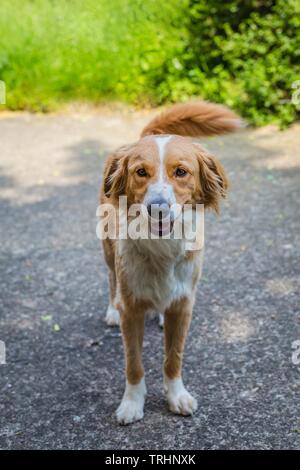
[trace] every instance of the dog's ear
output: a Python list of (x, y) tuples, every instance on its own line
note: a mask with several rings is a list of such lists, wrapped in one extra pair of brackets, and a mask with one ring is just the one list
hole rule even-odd
[(200, 197), (201, 201), (205, 206), (207, 208), (212, 208), (215, 212), (219, 213), (219, 206), (220, 198), (225, 198), (229, 184), (223, 167), (219, 161), (213, 156), (204, 151), (201, 147), (197, 145), (198, 149), (197, 155), (199, 167), (200, 187)]
[(124, 194), (125, 192), (127, 180), (127, 172), (128, 150), (128, 146), (119, 149), (108, 158), (105, 164), (104, 170), (103, 181), (103, 191), (106, 197), (110, 197), (114, 199)]

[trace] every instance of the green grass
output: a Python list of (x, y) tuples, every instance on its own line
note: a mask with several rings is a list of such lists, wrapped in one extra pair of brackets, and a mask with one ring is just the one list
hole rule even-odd
[(176, 36), (174, 26), (178, 20), (184, 3), (178, 0), (171, 0), (160, 6), (158, 1), (118, 0), (1, 0), (0, 11), (0, 79), (5, 81), (7, 90), (7, 108), (14, 109), (48, 110), (64, 101), (73, 100), (85, 100), (94, 102), (111, 99), (119, 99), (131, 102), (147, 100), (151, 102), (152, 96), (151, 88), (145, 92), (152, 73), (163, 68), (164, 62), (173, 52), (180, 39), (180, 30)]
[(6, 108), (50, 111), (69, 101), (82, 101), (96, 103), (117, 100), (141, 106), (147, 104), (154, 105), (197, 97), (224, 103), (233, 108), (250, 122), (259, 125), (274, 121), (284, 126), (299, 118), (300, 105), (292, 103), (293, 86), (300, 77), (300, 0), (228, 0), (224, 3), (213, 0), (171, 0), (160, 2), (156, 0), (0, 0), (0, 79), (6, 83), (7, 95)]

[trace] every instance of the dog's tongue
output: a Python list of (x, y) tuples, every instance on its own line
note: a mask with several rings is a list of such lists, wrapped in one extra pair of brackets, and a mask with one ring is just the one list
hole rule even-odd
[(165, 236), (170, 234), (172, 230), (172, 223), (168, 220), (163, 220), (163, 221), (152, 219), (150, 225), (150, 231), (153, 235), (161, 237)]

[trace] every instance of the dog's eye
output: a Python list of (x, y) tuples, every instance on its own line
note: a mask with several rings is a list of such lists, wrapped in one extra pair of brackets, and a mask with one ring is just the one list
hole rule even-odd
[(187, 173), (187, 171), (182, 168), (177, 168), (175, 171), (175, 175), (178, 177), (182, 177), (186, 175)]
[(147, 175), (147, 173), (145, 169), (143, 168), (141, 168), (137, 170), (137, 174), (142, 177), (148, 176)]

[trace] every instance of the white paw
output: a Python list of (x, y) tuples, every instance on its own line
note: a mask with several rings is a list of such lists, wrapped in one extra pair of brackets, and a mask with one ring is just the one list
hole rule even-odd
[(116, 412), (117, 419), (119, 424), (126, 425), (142, 419), (144, 414), (143, 412), (146, 390), (145, 381), (143, 377), (140, 382), (136, 385), (132, 385), (127, 382), (125, 392), (121, 403)]
[(173, 413), (180, 414), (186, 416), (191, 415), (196, 411), (198, 406), (197, 404), (197, 400), (186, 390), (177, 395), (168, 395), (169, 408)]
[(170, 410), (174, 413), (179, 414), (186, 416), (191, 415), (196, 411), (198, 406), (197, 401), (185, 388), (180, 377), (172, 380), (166, 379), (165, 385), (167, 389), (167, 398), (169, 405)]
[(144, 414), (143, 411), (143, 403), (138, 402), (132, 399), (123, 399), (121, 403), (116, 412), (117, 419), (119, 423), (119, 424), (126, 425), (142, 419)]
[(118, 310), (111, 304), (108, 305), (110, 306), (108, 306), (105, 318), (105, 322), (110, 326), (115, 326), (120, 324), (120, 315)]
[(164, 315), (160, 313), (159, 314), (159, 325), (162, 329), (164, 326)]

